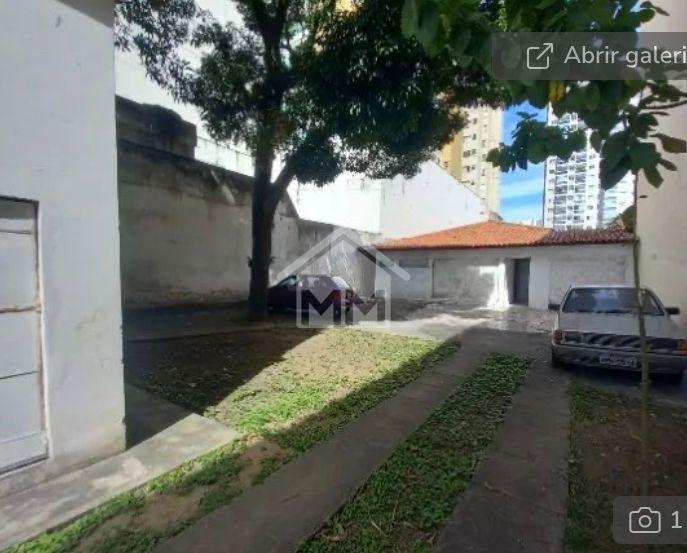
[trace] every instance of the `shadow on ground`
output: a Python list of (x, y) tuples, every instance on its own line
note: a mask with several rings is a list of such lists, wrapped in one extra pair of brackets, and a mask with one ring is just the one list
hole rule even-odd
[(284, 355), (319, 332), (315, 329), (284, 328), (277, 331), (259, 330), (173, 339), (125, 342), (124, 351), (125, 378), (127, 382), (161, 395), (190, 410), (202, 414), (209, 407), (216, 405), (237, 388), (260, 373), (267, 367), (283, 359)]
[[(59, 544), (60, 551), (85, 550), (104, 553), (116, 550), (125, 553), (151, 551), (155, 545), (176, 534), (204, 515), (229, 502), (248, 488), (262, 480), (302, 452), (334, 435), (342, 427), (386, 398), (393, 396), (400, 388), (417, 378), (426, 369), (456, 351), (455, 343), (438, 343), (427, 348), (423, 354), (400, 363), (375, 380), (355, 386), (345, 395), (329, 399), (317, 409), (293, 415), (284, 425), (276, 426), (267, 423), (255, 430), (253, 438), (239, 440), (159, 478), (148, 486), (116, 498), (68, 526), (42, 538), (41, 545)], [(231, 369), (226, 366), (226, 354), (234, 351), (240, 366), (240, 355), (236, 351), (258, 348), (258, 344), (236, 334), (201, 338), (127, 343), (125, 356), (127, 375), (133, 381), (148, 371), (161, 370), (177, 376), (172, 386), (190, 385), (194, 392), (211, 374), (220, 379), (214, 390), (203, 386), (200, 400), (194, 400), (187, 394), (188, 406), (199, 412), (272, 362), (316, 332), (302, 329), (291, 329), (287, 332), (272, 333), (267, 347), (253, 351), (256, 356), (249, 366)], [(216, 353), (209, 359), (202, 354), (200, 345), (206, 340), (218, 341)]]

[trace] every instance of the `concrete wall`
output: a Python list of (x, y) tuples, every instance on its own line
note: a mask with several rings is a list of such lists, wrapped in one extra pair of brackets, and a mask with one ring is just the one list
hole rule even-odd
[[(678, 167), (677, 173), (660, 169), (665, 181), (658, 190), (652, 187), (641, 174), (639, 181), (639, 192), (637, 226), (640, 243), (640, 256), (641, 278), (644, 284), (654, 289), (665, 304), (682, 308), (679, 323), (687, 332), (687, 245), (685, 241), (687, 234), (687, 218), (684, 213), (687, 202), (687, 155), (666, 155)], [(670, 17), (658, 16), (645, 27), (647, 31), (682, 32), (687, 26), (687, 3), (682, 0), (662, 0), (656, 4), (669, 11)], [(687, 106), (670, 110), (670, 117), (660, 117), (659, 131), (673, 137), (686, 138), (685, 127)], [(685, 83), (676, 83), (683, 87)]]
[[(248, 260), (251, 248), (251, 178), (178, 155), (179, 146), (173, 133), (167, 139), (162, 150), (159, 141), (152, 141), (156, 148), (133, 142), (127, 138), (140, 139), (127, 128), (132, 117), (121, 114), (118, 118), (118, 149), (122, 292), (123, 301), (126, 307), (241, 301), (247, 299), (249, 279)], [(278, 206), (273, 235), (273, 260), (270, 279), (276, 280), (279, 272), (334, 231), (336, 226), (299, 219), (288, 197)], [(301, 272), (322, 272), (342, 275), (361, 293), (371, 293), (374, 281), (374, 268), (365, 267), (364, 258), (354, 249), (329, 249), (316, 264), (300, 268)], [(163, 110), (135, 110), (157, 121), (166, 116), (174, 118), (176, 114)], [(355, 240), (363, 245), (378, 241), (378, 235), (355, 231)], [(186, 133), (183, 127), (179, 127), (178, 139), (185, 141)], [(120, 104), (120, 109), (128, 109), (127, 105)]]
[(111, 0), (44, 0), (0, 2), (0, 70), (5, 82), (0, 88), (0, 196), (36, 201), (38, 209), (38, 259), (42, 309), (41, 355), (42, 359), (43, 412), (48, 442), (48, 459), (0, 477), (0, 496), (79, 464), (117, 452), (124, 448), (124, 410), (121, 338), (119, 256), (116, 181), (113, 46), (112, 25), (113, 4)]
[(341, 175), (332, 183), (320, 188), (309, 184), (293, 184), (289, 189), (289, 194), (300, 217), (379, 234), (386, 238), (395, 238), (415, 235), (488, 220), (488, 212), (484, 201), (432, 160), (421, 165), (419, 174), (409, 179), (400, 176), (386, 180), (373, 180), (358, 174), (346, 173)]
[(631, 250), (630, 245), (584, 245), (523, 248), (488, 248), (472, 250), (388, 251), (382, 252), (406, 269), (410, 265), (427, 264), (429, 268), (406, 283), (398, 279), (392, 280), (392, 297), (412, 299), (453, 298), (466, 307), (486, 307), (494, 309), (503, 309), (509, 305), (512, 295), (512, 265), (514, 259), (530, 258), (529, 306), (545, 310), (550, 302), (559, 302), (570, 285), (596, 283), (603, 284), (632, 283)]

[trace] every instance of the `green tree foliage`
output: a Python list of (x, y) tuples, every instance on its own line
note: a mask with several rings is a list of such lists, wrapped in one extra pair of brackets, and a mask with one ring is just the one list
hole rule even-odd
[[(509, 94), (508, 105), (516, 105), (526, 101), (539, 108), (551, 105), (555, 114), (577, 113), (587, 128), (592, 129), (591, 144), (601, 155), (600, 177), (602, 186), (607, 189), (615, 185), (629, 172), (636, 174), (642, 171), (653, 186), (660, 186), (663, 180), (659, 168), (674, 171), (675, 167), (662, 153), (684, 153), (687, 149), (685, 141), (657, 133), (658, 117), (667, 115), (666, 109), (687, 103), (687, 94), (666, 81), (638, 80), (634, 81), (595, 81), (589, 82), (567, 81), (510, 81), (503, 83)], [(428, 53), (442, 55), (448, 51), (462, 68), (477, 66), (490, 73), (490, 34), (495, 31), (530, 32), (637, 32), (640, 26), (659, 14), (665, 16), (666, 12), (649, 1), (625, 0), (506, 0), (485, 3), (479, 0), (406, 0), (401, 24), (407, 36), (415, 36), (425, 47)], [(491, 152), (488, 159), (504, 171), (527, 167), (528, 162), (538, 163), (553, 155), (565, 159), (585, 145), (586, 137), (581, 130), (566, 137), (561, 129), (553, 129), (524, 114), (514, 132), (512, 143)]]
[[(271, 249), (272, 221), (278, 202), (293, 179), (324, 185), (346, 170), (361, 172), (375, 178), (415, 174), (420, 163), (430, 158), (463, 124), (458, 107), (482, 103), (496, 105), (506, 100), (505, 91), (480, 65), (456, 66), (450, 51), (428, 53), (414, 37), (404, 37), (399, 24), (404, 0), (354, 0), (348, 3), (331, 0), (234, 0), (243, 22), (222, 24), (195, 10), (190, 18), (191, 1), (180, 0), (151, 7), (148, 0), (135, 0), (119, 8), (125, 45), (137, 47), (151, 77), (165, 86), (180, 100), (197, 106), (211, 135), (220, 141), (245, 143), (255, 159), (253, 204), (250, 306), (256, 315), (265, 311)], [(186, 36), (204, 53), (197, 68), (185, 62), (175, 52)], [(481, 14), (490, 25), (498, 13)]]

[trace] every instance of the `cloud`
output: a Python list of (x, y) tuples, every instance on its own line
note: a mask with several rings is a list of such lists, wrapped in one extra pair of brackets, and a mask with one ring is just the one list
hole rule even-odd
[(543, 195), (544, 187), (544, 182), (543, 177), (537, 177), (533, 178), (529, 178), (515, 182), (503, 183), (501, 187), (501, 195), (502, 201), (505, 201), (517, 198), (536, 195)]

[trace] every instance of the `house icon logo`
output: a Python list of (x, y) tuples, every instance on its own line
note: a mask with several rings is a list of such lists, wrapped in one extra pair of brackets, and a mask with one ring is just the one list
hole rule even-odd
[(277, 274), (277, 285), (271, 289), (279, 293), (279, 286), (290, 286), (289, 293), (295, 295), (296, 324), (300, 328), (320, 328), (335, 325), (359, 324), (365, 322), (385, 323), (391, 319), (391, 293), (394, 280), (408, 281), (411, 277), (409, 273), (373, 246), (364, 244), (357, 233), (350, 229), (338, 228), (314, 245)]

